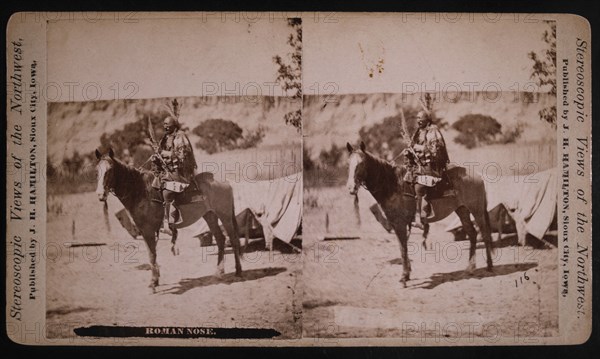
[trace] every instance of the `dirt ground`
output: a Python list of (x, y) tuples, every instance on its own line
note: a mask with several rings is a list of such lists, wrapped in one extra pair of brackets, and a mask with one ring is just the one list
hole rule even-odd
[[(303, 273), (305, 289), (303, 299), (303, 336), (333, 338), (354, 337), (441, 338), (450, 342), (458, 337), (482, 337), (493, 343), (501, 337), (521, 340), (523, 336), (550, 336), (558, 334), (558, 303), (557, 250), (515, 246), (515, 237), (505, 235), (502, 241), (495, 243), (494, 268), (490, 274), (485, 268), (485, 255), (483, 243), (477, 243), (477, 269), (471, 274), (464, 272), (468, 262), (468, 242), (455, 242), (452, 235), (444, 230), (451, 218), (432, 224), (428, 251), (421, 248), (421, 230), (414, 230), (409, 241), (409, 255), (412, 267), (411, 279), (404, 290), (399, 282), (402, 271), (398, 241), (393, 233), (389, 234), (376, 222), (362, 201), (356, 214), (353, 199), (343, 187), (320, 189), (304, 189), (304, 248), (305, 262)], [(361, 239), (321, 240), (325, 235), (334, 237), (359, 235)]]
[[(49, 338), (73, 336), (73, 328), (95, 325), (118, 326), (183, 326), (204, 327), (271, 328), (281, 332), (280, 338), (297, 338), (301, 333), (301, 287), (302, 256), (291, 251), (275, 250), (271, 254), (258, 244), (259, 249), (249, 249), (243, 261), (243, 278), (234, 277), (234, 259), (230, 247), (226, 252), (224, 277), (216, 278), (217, 246), (200, 247), (199, 241), (184, 229), (179, 234), (180, 256), (172, 256), (170, 249), (170, 236), (160, 234), (157, 257), (161, 272), (160, 285), (154, 295), (148, 287), (151, 276), (145, 244), (142, 239), (133, 239), (120, 225), (114, 215), (120, 204), (114, 197), (109, 196), (110, 234), (104, 222), (101, 204), (94, 193), (50, 197), (47, 230), (47, 334)], [(69, 242), (103, 244), (98, 246), (68, 247)]]
[[(49, 338), (73, 336), (73, 328), (95, 325), (122, 326), (186, 326), (272, 328), (282, 333), (280, 338), (336, 338), (353, 337), (440, 338), (449, 342), (458, 337), (472, 336), (488, 338), (492, 344), (499, 337), (512, 338), (516, 341), (525, 336), (552, 336), (558, 333), (557, 249), (536, 249), (516, 246), (510, 235), (495, 243), (494, 272), (486, 272), (483, 245), (479, 242), (477, 252), (477, 269), (471, 274), (464, 272), (468, 258), (468, 242), (455, 242), (445, 228), (450, 219), (432, 225), (428, 251), (421, 248), (421, 232), (415, 229), (408, 244), (413, 272), (407, 288), (403, 289), (399, 282), (402, 270), (399, 247), (395, 235), (385, 232), (361, 201), (357, 214), (351, 197), (342, 187), (316, 190), (304, 189), (303, 254), (283, 250), (265, 251), (250, 248), (243, 261), (244, 278), (233, 277), (234, 261), (230, 248), (226, 253), (226, 275), (220, 279), (213, 276), (216, 269), (216, 246), (200, 247), (198, 240), (184, 230), (180, 232), (180, 256), (171, 255), (169, 237), (162, 233), (158, 246), (158, 262), (161, 267), (161, 283), (154, 295), (147, 286), (151, 277), (144, 241), (132, 239), (112, 215), (119, 207), (114, 197), (109, 197), (110, 233), (104, 223), (101, 205), (92, 192), (49, 198), (47, 268), (47, 334)], [(324, 235), (359, 235), (359, 239), (322, 241)], [(98, 246), (68, 247), (69, 242), (103, 244)]]

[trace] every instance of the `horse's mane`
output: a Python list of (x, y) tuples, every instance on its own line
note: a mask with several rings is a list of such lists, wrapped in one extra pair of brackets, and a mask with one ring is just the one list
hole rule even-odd
[(151, 188), (152, 180), (154, 179), (154, 175), (150, 171), (139, 170), (132, 166), (126, 164), (117, 159), (113, 159), (115, 165), (114, 167), (117, 172), (115, 173), (116, 177), (119, 182), (119, 192), (124, 192), (124, 194), (133, 196), (137, 198), (148, 195)]
[(382, 159), (375, 155), (368, 152), (365, 152), (367, 171), (370, 175), (366, 179), (366, 184), (368, 188), (374, 192), (377, 196), (386, 197), (390, 195), (398, 189), (399, 181), (399, 171), (400, 173), (400, 178), (406, 170), (403, 166), (398, 166)]

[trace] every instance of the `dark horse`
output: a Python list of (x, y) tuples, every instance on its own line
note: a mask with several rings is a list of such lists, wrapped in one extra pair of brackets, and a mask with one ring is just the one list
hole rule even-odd
[[(400, 243), (403, 267), (403, 274), (401, 280), (404, 287), (410, 278), (411, 265), (408, 257), (407, 244), (408, 238), (407, 229), (414, 217), (416, 209), (416, 202), (413, 189), (406, 187), (411, 185), (401, 180), (397, 171), (397, 167), (365, 151), (365, 145), (361, 142), (360, 149), (356, 150), (348, 142), (347, 147), (350, 154), (349, 159), (349, 174), (347, 186), (351, 194), (355, 194), (360, 186), (364, 186), (373, 196), (382, 208)], [(492, 270), (491, 245), (491, 233), (488, 214), (486, 207), (486, 196), (483, 180), (473, 175), (454, 175), (449, 177), (455, 191), (455, 196), (438, 198), (431, 201), (436, 216), (428, 222), (434, 222), (446, 217), (454, 211), (459, 217), (470, 241), (469, 262), (467, 271), (471, 272), (476, 266), (475, 262), (476, 244), (477, 233), (470, 218), (472, 213), (481, 231), (486, 249), (488, 271)]]
[[(158, 238), (157, 234), (161, 226), (164, 215), (164, 207), (157, 190), (152, 187), (154, 176), (151, 172), (139, 170), (123, 163), (114, 157), (114, 153), (111, 148), (107, 155), (102, 155), (97, 149), (95, 153), (99, 161), (97, 166), (98, 175), (97, 192), (100, 201), (106, 201), (108, 193), (114, 194), (121, 202), (130, 214), (143, 237), (148, 249), (152, 273), (150, 285), (153, 291), (158, 286), (160, 273), (156, 258), (157, 254), (156, 249)], [(184, 218), (184, 223), (189, 223), (203, 217), (216, 240), (218, 248), (217, 275), (222, 275), (224, 271), (225, 238), (219, 226), (218, 220), (220, 219), (231, 241), (235, 258), (236, 275), (241, 276), (240, 244), (233, 203), (233, 192), (231, 186), (225, 182), (218, 182), (213, 179), (207, 180), (200, 173), (197, 177), (198, 184), (206, 198), (203, 202), (187, 204), (187, 212), (193, 212), (189, 209), (195, 209), (193, 218)], [(176, 238), (176, 229), (172, 227), (174, 238)]]

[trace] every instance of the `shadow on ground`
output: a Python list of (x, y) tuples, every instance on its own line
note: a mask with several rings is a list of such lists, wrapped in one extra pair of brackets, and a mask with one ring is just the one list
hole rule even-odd
[[(557, 246), (557, 236), (550, 234), (545, 235), (541, 241), (528, 233), (526, 236), (526, 244), (532, 248), (537, 249), (550, 249)], [(518, 239), (517, 234), (509, 234), (504, 236), (500, 239), (498, 239), (493, 242), (493, 248), (503, 248), (507, 247), (518, 246)], [(484, 242), (477, 242), (477, 248), (484, 248)]]
[(518, 272), (526, 271), (532, 268), (537, 267), (537, 263), (519, 263), (517, 264), (507, 264), (494, 266), (492, 271), (489, 271), (485, 268), (477, 268), (470, 273), (466, 270), (462, 270), (448, 273), (436, 273), (422, 283), (407, 286), (408, 288), (415, 289), (432, 289), (442, 284), (457, 281), (471, 279), (479, 279), (507, 275)]
[[(297, 253), (298, 251), (302, 249), (302, 240), (297, 238), (292, 239), (289, 244), (275, 238), (273, 241), (273, 250), (285, 254)], [(249, 242), (244, 249), (244, 253), (263, 252), (267, 252), (268, 250), (266, 247), (264, 237), (259, 239), (254, 239)], [(233, 254), (233, 249), (230, 247), (226, 247), (224, 254)], [(218, 255), (217, 248), (215, 247), (213, 252), (208, 255)]]
[(46, 317), (49, 318), (55, 316), (61, 316), (76, 313), (81, 313), (89, 311), (94, 310), (94, 308), (84, 307), (61, 307), (54, 309), (50, 309), (46, 311)]
[(221, 276), (211, 275), (198, 278), (191, 278), (193, 279), (185, 278), (183, 279), (173, 287), (162, 291), (157, 291), (158, 294), (172, 294), (181, 295), (194, 288), (203, 287), (220, 284), (229, 284), (254, 280), (276, 275), (286, 271), (286, 268), (280, 267), (273, 268), (268, 268), (248, 270), (243, 272), (241, 277), (235, 276), (235, 273), (228, 273)]

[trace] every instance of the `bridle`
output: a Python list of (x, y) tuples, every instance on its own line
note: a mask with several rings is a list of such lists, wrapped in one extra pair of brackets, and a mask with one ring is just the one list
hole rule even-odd
[[(370, 192), (372, 194), (378, 193), (379, 192), (383, 190), (381, 189), (368, 189), (370, 188), (366, 185), (366, 181), (362, 180), (363, 181), (356, 181), (356, 179), (355, 177), (355, 182), (358, 186), (363, 188)], [(356, 175), (354, 176), (356, 177)]]
[[(371, 193), (373, 195), (382, 191), (383, 191), (383, 188), (373, 189), (369, 189), (369, 188), (366, 183), (366, 179), (357, 180), (357, 176), (355, 171), (354, 176), (354, 182), (357, 187), (361, 187), (365, 189)], [(376, 183), (380, 182), (379, 180), (381, 176), (377, 177), (372, 180)], [(404, 151), (402, 151), (394, 160), (403, 155), (405, 155)], [(355, 170), (356, 172), (356, 167)]]
[[(356, 167), (358, 167), (358, 164), (355, 168), (354, 176), (353, 180), (356, 188), (363, 188), (367, 190), (368, 191), (370, 191), (366, 184), (366, 182), (364, 179), (358, 180), (357, 179)], [(358, 151), (354, 152), (359, 156), (361, 156), (361, 155)], [(378, 191), (375, 191), (371, 193), (374, 193)]]
[[(107, 175), (109, 170), (104, 172), (104, 175), (102, 187), (104, 192), (107, 196), (102, 200), (106, 203), (107, 198), (109, 193), (111, 194), (120, 200), (125, 201), (133, 196), (133, 193), (127, 192), (121, 194), (117, 194), (115, 188), (107, 184), (108, 180)], [(150, 201), (159, 203), (162, 205), (163, 203), (163, 199), (149, 198)], [(99, 161), (105, 161), (109, 162), (110, 160), (104, 158)], [(115, 170), (111, 163), (111, 170)], [(114, 173), (111, 173), (111, 176), (115, 176)], [(112, 179), (114, 183), (114, 177)]]
[[(125, 194), (122, 196), (117, 195), (115, 191), (115, 188), (108, 185), (107, 184), (107, 175), (109, 171), (108, 169), (104, 174), (103, 181), (103, 188), (105, 192), (106, 193), (111, 194), (116, 197), (122, 200), (128, 199), (127, 198), (131, 195), (129, 194)], [(112, 170), (113, 169), (113, 165), (111, 164), (110, 170)], [(104, 158), (105, 159), (101, 159), (101, 161), (103, 160), (108, 162), (108, 160)], [(103, 200), (106, 201), (106, 198)]]

